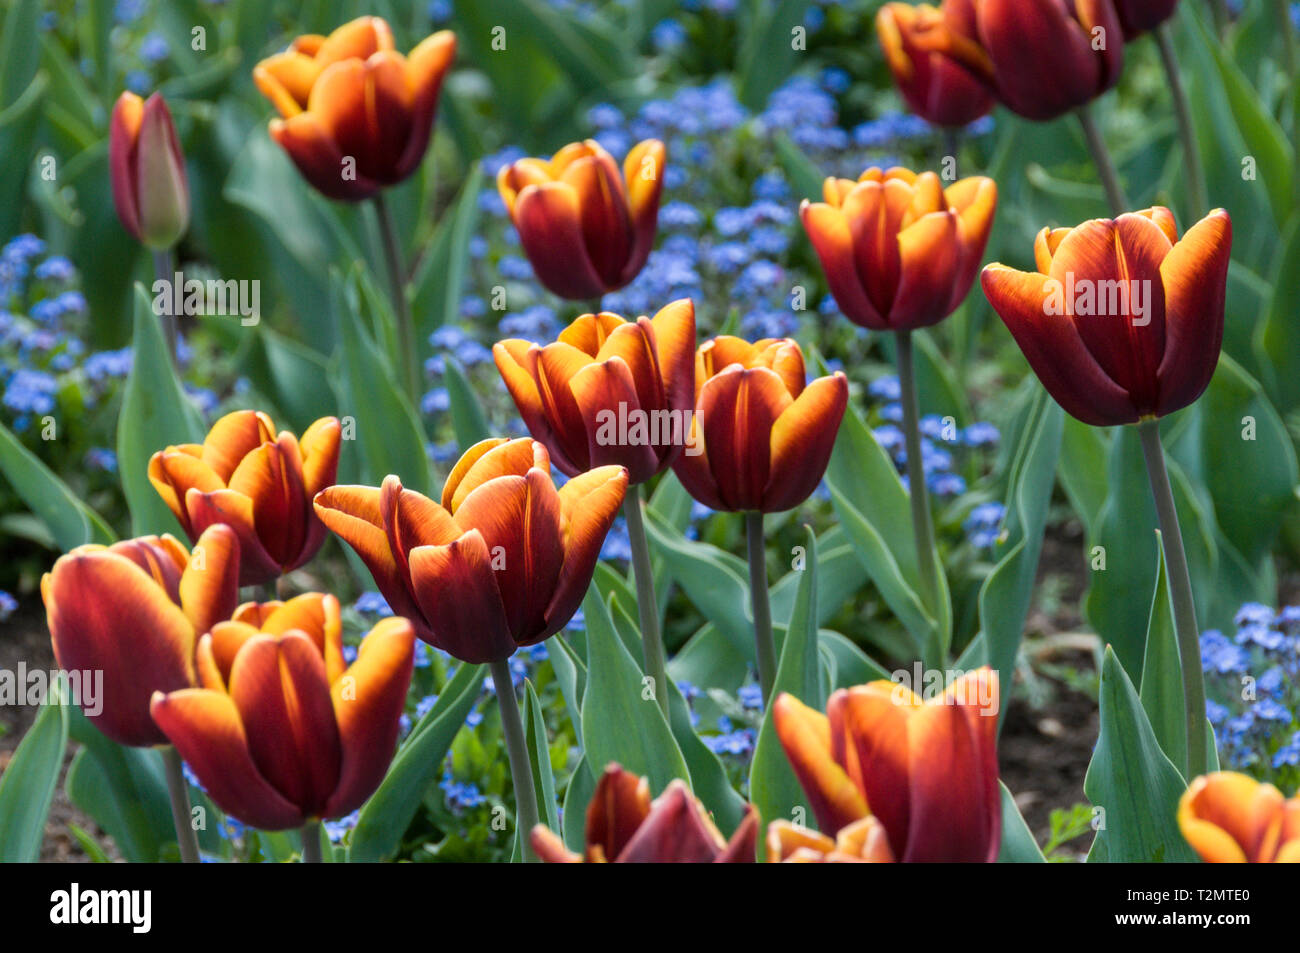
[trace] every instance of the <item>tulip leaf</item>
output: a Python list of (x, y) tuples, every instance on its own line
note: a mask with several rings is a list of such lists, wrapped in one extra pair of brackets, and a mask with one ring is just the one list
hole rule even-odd
[(460, 311), (461, 296), (469, 260), (469, 246), (479, 219), (479, 197), (483, 184), (480, 164), (475, 163), (468, 169), (459, 194), (451, 206), (445, 211), (429, 246), (415, 268), (413, 312), (416, 322), (417, 342), (423, 353), (430, 335), (440, 327), (455, 321)]
[(1104, 810), (1088, 861), (1123, 862), (1194, 862), (1197, 858), (1182, 836), (1176, 820), (1177, 803), (1187, 784), (1161, 747), (1138, 695), (1112, 647), (1106, 647), (1100, 682), (1100, 735), (1084, 781), (1084, 791), (1091, 803)]
[(1103, 429), (1090, 426), (1067, 414), (1064, 421), (1058, 478), (1076, 514), (1088, 530), (1092, 529), (1106, 499), (1108, 491), (1106, 462), (1108, 451), (1107, 435)]
[(383, 782), (362, 808), (349, 845), (349, 862), (373, 862), (391, 858), (400, 847), (403, 835), (415, 816), (426, 791), (441, 775), (444, 757), (478, 698), (487, 670), (485, 666), (462, 664), (428, 713), (422, 718), (399, 748)]
[(819, 632), (818, 640), (823, 661), (830, 676), (828, 683), (831, 690), (856, 686), (879, 680), (889, 680), (892, 674), (864, 653), (857, 645), (841, 633), (824, 629)]
[(794, 197), (801, 200), (821, 201), (823, 197), (823, 186), (824, 178), (821, 168), (792, 140), (786, 132), (782, 131), (776, 134), (774, 138), (777, 157), (793, 187)]
[(588, 641), (588, 684), (583, 700), (582, 721), (586, 754), (594, 774), (614, 761), (638, 775), (648, 777), (652, 793), (662, 791), (673, 778), (691, 779), (680, 749), (649, 687), (643, 672), (615, 630), (608, 607), (597, 592), (589, 592), (584, 602)]
[(565, 634), (562, 632), (552, 637), (548, 652), (548, 657), (565, 703), (578, 747), (582, 747), (581, 718), (581, 705), (587, 674), (585, 662), (581, 659), (565, 638)]
[(203, 441), (206, 430), (201, 414), (185, 393), (176, 375), (158, 317), (143, 286), (136, 284), (134, 298), (133, 365), (123, 393), (117, 433), (117, 455), (123, 490), (130, 510), (133, 535), (170, 533), (183, 535), (175, 516), (148, 479), (147, 470), (151, 455), (169, 446)]
[(79, 499), (67, 485), (5, 427), (0, 424), (0, 470), (16, 493), (44, 525), (59, 548), (66, 551), (88, 542), (109, 544), (117, 538), (102, 518)]
[(737, 68), (740, 84), (738, 98), (745, 107), (756, 112), (765, 107), (772, 92), (776, 90), (791, 72), (803, 46), (796, 46), (795, 30), (806, 31), (803, 17), (812, 0), (779, 0), (774, 4), (764, 4), (754, 0), (747, 0), (747, 13), (739, 18), (742, 32)]
[(667, 661), (668, 674), (674, 681), (687, 682), (702, 688), (720, 688), (733, 694), (748, 677), (750, 661), (716, 625), (707, 622)]
[(1157, 529), (1157, 570), (1156, 583), (1151, 603), (1140, 689), (1140, 700), (1162, 749), (1180, 773), (1185, 774), (1187, 766), (1186, 725), (1184, 710), (1184, 683), (1173, 618), (1173, 609), (1160, 533)]
[[(541, 822), (553, 831), (558, 831), (560, 827), (558, 808), (544, 714), (538, 697), (531, 681), (525, 679), (524, 729), (533, 782), (536, 788), (536, 798), (541, 811)], [(526, 832), (516, 828), (516, 838), (531, 836), (531, 832)]]
[[(50, 84), (49, 75), (43, 71), (35, 74), (20, 95), (12, 101), (0, 100), (0, 230), (0, 234), (11, 235), (20, 227), (25, 206), (24, 197), (32, 164), (32, 144), (45, 117), (44, 103)], [(24, 40), (24, 45), (36, 46)], [(18, 8), (11, 8), (11, 16)], [(0, 57), (0, 65), (7, 61)]]
[(462, 453), (475, 444), (492, 435), (479, 398), (460, 365), (449, 353), (443, 357), (444, 365), (444, 378), (448, 393), (451, 416), (457, 443)]
[(773, 717), (773, 703), (778, 695), (786, 692), (817, 711), (825, 708), (818, 637), (817, 575), (819, 562), (816, 537), (811, 528), (805, 527), (807, 539), (807, 567), (803, 572), (785, 636), (771, 696), (764, 707), (764, 717), (755, 743), (749, 779), (750, 798), (758, 810), (763, 827), (780, 818), (806, 824), (810, 814), (809, 805), (777, 735)]
[(574, 852), (582, 853), (585, 847), (585, 824), (587, 807), (595, 791), (596, 781), (585, 755), (578, 760), (570, 777), (565, 794), (562, 815), (563, 839), (567, 847)]
[(0, 42), (0, 108), (6, 107), (16, 100), (29, 85), (36, 75), (40, 60), (40, 46), (32, 40), (41, 33), (39, 25), (42, 4), (36, 0), (17, 0), (8, 6)]
[(68, 715), (65, 705), (46, 703), (10, 760), (0, 781), (0, 863), (33, 863), (39, 859), (47, 817), (61, 770), (68, 737)]
[(1046, 859), (1037, 844), (1006, 785), (999, 780), (1002, 812), (1001, 820), (1002, 838), (997, 863), (1045, 863)]
[[(997, 670), (1004, 691), (1010, 691), (1024, 625), (1031, 603), (1050, 502), (1054, 488), (1064, 420), (1064, 411), (1039, 388), (1031, 410), (1030, 424), (1023, 429), (1008, 480), (1009, 488), (1003, 532), (994, 552), (999, 561), (980, 588), (979, 613), (987, 664)], [(1006, 705), (998, 715), (1005, 718)]]
[(331, 387), (328, 364), (319, 353), (267, 327), (262, 327), (257, 334), (251, 336), (247, 349), (242, 355), (242, 367), (253, 385), (278, 410), (277, 423), (282, 419), (298, 433), (304, 431), (315, 421), (336, 407), (337, 399)]
[(1300, 323), (1295, 320), (1295, 302), (1300, 299), (1300, 208), (1296, 208), (1277, 251), (1272, 272), (1271, 291), (1268, 299), (1258, 345), (1261, 352), (1261, 362), (1273, 373), (1269, 388), (1286, 414), (1300, 407)]
[(354, 416), (363, 478), (376, 484), (390, 474), (398, 474), (405, 486), (427, 495), (433, 490), (424, 434), (415, 410), (396, 383), (398, 376), (383, 356), (362, 324), (355, 294), (349, 295), (344, 288), (342, 279), (336, 274), (334, 278), (332, 299), (341, 332), (341, 348), (338, 357), (342, 373), (336, 376), (339, 389), (339, 405), (344, 418)]
[[(647, 502), (647, 508), (655, 510), (663, 525), (672, 527), (680, 535), (684, 536), (690, 524), (694, 501), (671, 470), (663, 475), (653, 494)], [(669, 601), (673, 592), (671, 572), (662, 555), (652, 552), (652, 572), (660, 619), (665, 617)]]
[[(833, 526), (817, 540), (818, 561), (816, 577), (816, 604), (819, 624), (824, 624), (842, 608), (860, 590), (867, 579), (867, 574), (852, 545), (841, 526)], [(778, 619), (791, 617), (805, 571), (793, 568), (770, 588), (770, 601), (773, 618)]]

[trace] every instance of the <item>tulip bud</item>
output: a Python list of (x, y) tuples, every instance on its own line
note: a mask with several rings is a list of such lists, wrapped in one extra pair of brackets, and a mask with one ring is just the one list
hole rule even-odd
[(155, 93), (145, 102), (131, 92), (122, 92), (111, 116), (109, 155), (114, 204), (121, 223), (139, 242), (154, 250), (172, 248), (188, 228), (190, 209), (189, 190), (183, 155), (168, 107), (160, 94)]
[(991, 88), (992, 64), (976, 38), (974, 16), (966, 16), (969, 0), (945, 0), (941, 8), (895, 2), (885, 4), (877, 14), (877, 34), (896, 84), (911, 110), (932, 123), (948, 127), (963, 126), (987, 114), (995, 103)]
[(1222, 771), (1195, 778), (1180, 799), (1177, 814), (1179, 826), (1186, 840), (1206, 863), (1300, 863), (1300, 794), (1286, 800), (1277, 787), (1237, 772)]
[(1178, 0), (1113, 0), (1127, 40), (1133, 39), (1145, 32), (1153, 30), (1172, 16), (1177, 8)]

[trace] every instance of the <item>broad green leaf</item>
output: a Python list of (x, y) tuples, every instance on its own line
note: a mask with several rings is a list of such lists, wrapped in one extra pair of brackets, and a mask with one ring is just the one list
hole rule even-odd
[(117, 431), (117, 455), (123, 490), (130, 510), (133, 535), (171, 533), (183, 537), (178, 521), (147, 477), (148, 462), (153, 454), (171, 445), (202, 442), (207, 431), (201, 415), (185, 393), (175, 373), (158, 317), (154, 312), (151, 300), (142, 285), (136, 284), (134, 299), (133, 365), (124, 389)]
[(47, 817), (62, 766), (68, 735), (67, 709), (64, 705), (46, 703), (12, 757), (0, 781), (0, 862), (35, 862), (39, 859)]
[(349, 844), (349, 860), (355, 862), (373, 862), (389, 858), (400, 848), (402, 837), (417, 811), (426, 791), (441, 775), (444, 756), (478, 698), (487, 671), (486, 667), (462, 664), (454, 677), (445, 687), (433, 707), (415, 727), (399, 748), (383, 782), (362, 808)]
[(445, 370), (444, 375), (449, 397), (451, 416), (456, 439), (462, 453), (478, 442), (491, 436), (485, 413), (478, 396), (459, 364), (449, 353), (443, 356)]
[(436, 329), (454, 321), (459, 313), (462, 290), (469, 259), (469, 245), (479, 218), (479, 197), (483, 186), (480, 166), (476, 163), (468, 170), (456, 201), (446, 210), (428, 249), (416, 268), (412, 312), (415, 318), (419, 349), (424, 353), (429, 337)]
[(60, 549), (67, 551), (81, 544), (92, 542), (110, 544), (117, 537), (103, 519), (76, 496), (67, 485), (7, 429), (0, 424), (0, 469), (14, 491), (45, 526)]
[(1092, 528), (1105, 501), (1108, 491), (1106, 459), (1108, 448), (1105, 430), (1082, 423), (1073, 417), (1065, 415), (1058, 478), (1076, 513), (1087, 529)]
[(548, 657), (565, 703), (578, 747), (582, 747), (581, 714), (581, 704), (586, 682), (586, 664), (569, 644), (563, 631), (552, 638), (548, 648)]
[(747, 0), (747, 12), (739, 20), (742, 32), (737, 68), (740, 86), (738, 97), (743, 105), (755, 112), (764, 109), (771, 93), (779, 87), (793, 69), (800, 52), (795, 43), (794, 30), (803, 26), (804, 15), (812, 0), (778, 0), (773, 4), (765, 4), (755, 0)]
[(999, 780), (1002, 810), (1002, 839), (997, 863), (1045, 863), (1046, 859), (1037, 844), (1006, 785)]
[(1173, 610), (1160, 534), (1157, 529), (1157, 576), (1150, 611), (1141, 681), (1140, 698), (1154, 734), (1162, 749), (1180, 773), (1185, 774), (1187, 762), (1187, 740), (1184, 710), (1184, 683), (1173, 617)]
[(890, 680), (892, 674), (871, 658), (842, 633), (822, 629), (819, 634), (819, 641), (823, 662), (829, 672), (828, 686), (831, 690), (865, 684), (879, 680)]
[(532, 775), (536, 789), (537, 802), (541, 810), (541, 821), (553, 831), (558, 831), (560, 827), (553, 772), (550, 757), (545, 720), (540, 701), (530, 680), (525, 680), (525, 695), (524, 728)]
[(318, 352), (265, 326), (251, 337), (249, 346), (242, 356), (242, 365), (251, 382), (282, 414), (286, 423), (300, 433), (318, 419), (336, 409), (337, 398), (330, 384), (328, 361)]
[(585, 846), (585, 825), (587, 808), (595, 789), (597, 781), (584, 754), (575, 766), (566, 790), (562, 814), (563, 838), (566, 845), (571, 851), (582, 853)]
[(1300, 323), (1295, 320), (1295, 302), (1300, 299), (1300, 209), (1298, 207), (1285, 231), (1277, 251), (1271, 277), (1271, 289), (1266, 308), (1258, 346), (1262, 353), (1261, 362), (1272, 374), (1271, 392), (1285, 414), (1293, 412), (1300, 404)]
[(1194, 862), (1198, 859), (1181, 834), (1176, 819), (1177, 803), (1187, 785), (1182, 776), (1162, 750), (1133, 685), (1113, 649), (1106, 647), (1100, 683), (1100, 734), (1084, 783), (1084, 791), (1091, 803), (1105, 810), (1089, 858), (1089, 862)]

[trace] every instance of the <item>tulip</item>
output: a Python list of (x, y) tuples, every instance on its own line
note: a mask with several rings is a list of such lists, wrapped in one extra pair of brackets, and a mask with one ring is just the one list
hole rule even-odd
[(963, 0), (963, 5), (972, 6), (980, 42), (991, 61), (997, 93), (1004, 105), (1030, 120), (1050, 120), (1087, 104), (1115, 85), (1122, 71), (1124, 34), (1113, 0)]
[(668, 304), (651, 319), (642, 316), (632, 323), (611, 312), (581, 315), (560, 334), (557, 341), (542, 347), (526, 340), (512, 339), (499, 342), (492, 348), (495, 362), (533, 438), (545, 444), (558, 469), (571, 477), (597, 466), (618, 465), (627, 468), (632, 485), (640, 484), (666, 469), (682, 450), (688, 435), (694, 383), (692, 361), (695, 344), (694, 306), (688, 298)]
[(384, 187), (403, 181), (417, 169), (425, 153), (432, 133), (441, 85), (454, 56), (457, 41), (451, 31), (440, 31), (426, 38), (405, 57), (395, 50), (390, 26), (380, 17), (364, 16), (345, 24), (326, 37), (315, 35), (298, 36), (287, 51), (262, 60), (252, 72), (257, 86), (281, 114), (268, 126), (271, 137), (284, 149), (307, 181), (328, 198), (356, 201), (372, 197)]
[(156, 92), (145, 101), (131, 92), (123, 92), (115, 104), (110, 120), (109, 159), (114, 205), (123, 227), (141, 243), (154, 250), (171, 249), (186, 231), (189, 222), (190, 202), (184, 159), (170, 112), (162, 96)]
[(1230, 216), (1223, 210), (1213, 211), (1180, 239), (1171, 211), (1157, 207), (1107, 220), (1092, 220), (1074, 228), (1042, 229), (1034, 245), (1038, 272), (1024, 273), (999, 264), (988, 265), (981, 276), (985, 294), (1011, 332), (1040, 380), (1060, 405), (1078, 420), (1101, 427), (1165, 416), (1195, 401), (1208, 385), (1218, 361), (1223, 330), (1226, 280), (1232, 236)]
[(534, 828), (530, 837), (537, 854), (547, 863), (754, 863), (759, 819), (752, 804), (729, 841), (724, 839), (700, 801), (696, 799), (685, 782), (675, 778), (653, 803), (650, 798), (648, 781), (611, 762), (603, 772), (586, 811), (586, 848), (582, 855), (569, 851), (559, 836), (541, 824)]
[(309, 593), (283, 603), (242, 606), (232, 620), (219, 623), (198, 642), (197, 662), (200, 687), (154, 693), (149, 710), (219, 808), (250, 826), (277, 831), (347, 814), (361, 806), (381, 783), (394, 751), (413, 667), (414, 637), (411, 624), (398, 616), (382, 620), (367, 634), (351, 667), (344, 665), (339, 603), (334, 596)]
[(891, 863), (896, 861), (889, 846), (887, 833), (878, 819), (870, 814), (843, 827), (833, 839), (821, 833), (797, 826), (783, 820), (769, 824), (767, 838), (767, 859), (769, 863)]
[(878, 38), (896, 84), (911, 110), (933, 124), (950, 127), (963, 126), (987, 114), (995, 102), (991, 91), (992, 63), (979, 43), (974, 11), (969, 0), (944, 0), (939, 9), (927, 4), (887, 3), (878, 11), (876, 19)]
[(765, 339), (752, 344), (735, 337), (720, 336), (703, 344), (696, 352), (696, 406), (688, 448), (674, 463), (674, 470), (684, 487), (700, 502), (716, 510), (778, 512), (794, 508), (808, 498), (823, 477), (848, 400), (847, 377), (841, 371), (805, 385), (804, 359), (797, 343), (789, 339)]
[(199, 637), (234, 611), (238, 600), (239, 551), (235, 534), (225, 526), (215, 525), (203, 531), (192, 553), (172, 536), (145, 536), (108, 545), (83, 545), (62, 556), (42, 579), (41, 586), (54, 653), (60, 668), (69, 673), (103, 673), (102, 696), (98, 699), (82, 698), (100, 710), (85, 712), (104, 735), (121, 744), (142, 747), (167, 743), (149, 715), (150, 698), (155, 691), (171, 691), (196, 685), (195, 650)]
[(381, 487), (333, 486), (316, 495), (315, 508), (322, 521), (358, 552), (394, 612), (410, 619), (419, 638), (468, 663), (504, 661), (519, 647), (543, 642), (569, 622), (587, 591), (602, 544), (625, 493), (628, 474), (620, 467), (604, 466), (575, 477), (557, 490), (551, 479), (549, 457), (543, 444), (523, 439), (488, 439), (472, 446), (454, 467), (444, 486), (440, 504), (403, 487), (398, 477), (388, 476)]
[(1154, 30), (1173, 15), (1178, 5), (1178, 0), (1113, 0), (1126, 39), (1132, 39), (1146, 32)]
[(237, 532), (241, 551), (241, 586), (266, 583), (309, 562), (324, 541), (325, 529), (312, 512), (312, 496), (335, 481), (341, 437), (341, 423), (334, 417), (321, 418), (309, 427), (300, 440), (287, 431), (276, 433), (272, 419), (264, 413), (248, 410), (229, 413), (215, 423), (202, 444), (171, 446), (154, 454), (149, 463), (148, 477), (192, 540), (212, 524), (225, 523)]
[(666, 154), (664, 143), (653, 139), (641, 142), (626, 155), (621, 173), (615, 160), (594, 140), (568, 144), (548, 160), (527, 157), (499, 170), (498, 188), (538, 279), (546, 288), (562, 298), (590, 301), (627, 285), (639, 274), (649, 255), (655, 236)]
[[(800, 846), (882, 861), (891, 855), (901, 862), (953, 861), (992, 862), (1000, 852), (1001, 806), (996, 753), (998, 682), (997, 672), (985, 666), (962, 676), (937, 697), (924, 701), (902, 684), (883, 680), (833, 693), (824, 716), (784, 693), (773, 704), (774, 727), (826, 839), (811, 838), (791, 848), (789, 832), (778, 830), (779, 856), (787, 856)], [(886, 833), (886, 845), (867, 827), (852, 825), (869, 816), (877, 818)]]
[(1276, 787), (1237, 772), (1221, 771), (1195, 778), (1180, 799), (1177, 815), (1180, 828), (1187, 841), (1206, 863), (1300, 863), (1300, 794), (1286, 801)]
[(965, 298), (975, 278), (991, 228), (997, 200), (997, 185), (986, 177), (970, 177), (943, 188), (938, 176), (929, 171), (918, 175), (901, 167), (885, 171), (872, 167), (863, 172), (858, 181), (830, 178), (824, 182), (824, 203), (802, 203), (802, 221), (820, 259), (832, 293), (843, 314), (855, 323), (874, 330), (910, 330), (935, 324), (953, 312)]

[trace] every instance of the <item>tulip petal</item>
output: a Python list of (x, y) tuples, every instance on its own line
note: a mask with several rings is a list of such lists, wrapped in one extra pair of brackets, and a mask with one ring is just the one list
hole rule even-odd
[(259, 634), (260, 626), (241, 620), (231, 620), (217, 623), (201, 641), (202, 645), (201, 652), (208, 657), (206, 661), (211, 663), (212, 668), (202, 672), (202, 687), (227, 689), (232, 668), (239, 651), (245, 643)]
[[(547, 446), (558, 468), (569, 475), (580, 471), (568, 458), (561, 443), (561, 436), (551, 424), (545, 412), (536, 376), (541, 348), (532, 342), (518, 339), (509, 339), (493, 345), (494, 362), (530, 434)], [(585, 438), (581, 446), (585, 451)]]
[(309, 498), (335, 483), (337, 472), (342, 432), (341, 422), (336, 417), (326, 417), (317, 420), (305, 431), (299, 441), (305, 490)]
[(332, 684), (346, 667), (342, 654), (342, 626), (339, 601), (332, 594), (304, 593), (274, 607), (260, 622), (259, 631), (273, 635), (283, 635), (295, 629), (307, 635), (325, 660), (327, 680)]
[(139, 241), (141, 235), (138, 206), (139, 200), (139, 184), (134, 171), (138, 163), (138, 139), (144, 111), (143, 99), (126, 90), (119, 97), (114, 106), (110, 121), (109, 160), (114, 206), (123, 227)]
[(589, 422), (585, 418), (572, 390), (571, 383), (578, 374), (592, 365), (592, 359), (584, 352), (564, 341), (562, 334), (561, 340), (540, 349), (536, 356), (536, 375), (541, 403), (557, 441), (556, 466), (567, 461), (572, 469), (560, 467), (570, 477), (590, 468), (594, 462), (590, 454)]
[(760, 824), (759, 814), (756, 808), (751, 804), (746, 806), (744, 817), (722, 851), (714, 859), (714, 863), (756, 863), (757, 853)]
[(269, 134), (287, 153), (305, 179), (326, 197), (343, 201), (359, 201), (373, 196), (380, 190), (381, 184), (369, 176), (357, 164), (355, 155), (345, 155), (320, 117), (311, 110), (282, 120), (272, 120), (269, 126)]
[(630, 252), (632, 236), (627, 200), (618, 168), (609, 155), (602, 150), (597, 154), (585, 157), (569, 164), (559, 179), (576, 191), (583, 237), (588, 259), (605, 286), (612, 289), (622, 284), (622, 271)]
[(666, 148), (660, 140), (651, 139), (639, 143), (626, 155), (623, 168), (632, 227), (632, 244), (619, 280), (620, 286), (630, 283), (641, 271), (651, 252), (657, 228), (657, 219), (666, 165)]
[(455, 514), (467, 496), (484, 483), (501, 476), (522, 476), (535, 467), (549, 473), (549, 457), (543, 445), (527, 438), (508, 439), (504, 438), (490, 438), (473, 445), (459, 460), (448, 477), (443, 492), (443, 507)]
[(226, 488), (224, 480), (200, 459), (178, 448), (157, 452), (151, 457), (148, 472), (151, 483), (176, 516), (193, 543), (201, 529), (194, 526), (184, 500), (191, 487), (205, 494)]
[(928, 214), (900, 232), (897, 238), (900, 260), (900, 277), (890, 314), (890, 325), (897, 329), (912, 329), (933, 325), (947, 316), (955, 295), (955, 282), (963, 267), (963, 249), (959, 239), (958, 216), (948, 211)]
[(961, 264), (953, 282), (953, 295), (947, 306), (947, 313), (955, 311), (968, 295), (979, 271), (991, 231), (997, 204), (997, 185), (991, 178), (976, 176), (960, 180), (945, 190), (945, 199), (957, 216), (959, 242), (961, 250)]
[(848, 396), (847, 378), (841, 371), (814, 381), (779, 415), (772, 427), (770, 440), (771, 450), (770, 473), (763, 500), (763, 512), (781, 512), (796, 507), (810, 496), (822, 479), (830, 457), (847, 404)]
[(773, 704), (773, 722), (779, 739), (823, 833), (832, 835), (843, 827), (866, 814), (868, 810), (867, 802), (840, 764), (833, 760), (828, 717), (803, 704), (789, 694), (781, 693)]
[(877, 330), (887, 330), (888, 325), (878, 309), (870, 300), (858, 275), (852, 235), (845, 214), (839, 209), (823, 203), (809, 203), (805, 200), (800, 209), (801, 219), (820, 261), (832, 295), (843, 314), (858, 325)]
[(628, 477), (624, 469), (610, 466), (593, 469), (570, 480), (558, 491), (564, 550), (563, 563), (545, 614), (545, 630), (547, 637), (563, 628), (573, 617), (587, 592), (603, 543), (625, 499)]
[[(658, 473), (662, 467), (660, 457), (648, 440), (651, 408), (642, 408), (631, 369), (623, 359), (616, 356), (599, 363), (589, 363), (570, 379), (569, 388), (585, 429), (588, 443), (587, 454), (591, 467), (612, 464), (626, 466), (632, 484), (644, 482)], [(643, 443), (635, 429), (639, 421), (647, 438)], [(546, 361), (548, 356), (545, 349), (541, 360)], [(626, 434), (620, 431), (625, 420)]]
[(202, 446), (201, 459), (226, 486), (245, 457), (262, 445), (276, 440), (276, 430), (270, 417), (264, 413), (248, 410), (230, 412), (218, 419), (209, 431)]
[(549, 290), (561, 297), (578, 300), (591, 299), (604, 294), (607, 288), (588, 255), (582, 229), (582, 213), (577, 192), (567, 183), (549, 182), (524, 188), (516, 198), (514, 220), (521, 242), (539, 280)]
[(652, 803), (649, 814), (614, 861), (621, 863), (704, 863), (713, 861), (725, 846), (724, 841), (684, 782), (675, 778), (661, 796)]
[(495, 580), (491, 558), (482, 534), (473, 528), (458, 540), (444, 545), (418, 547), (409, 554), (414, 591), (421, 610), (432, 626), (432, 643), (462, 661), (477, 665), (507, 658), (517, 649), (507, 624), (504, 604)]
[(660, 309), (651, 320), (658, 367), (663, 386), (667, 408), (676, 411), (693, 410), (695, 400), (695, 348), (696, 328), (694, 304), (688, 297), (672, 302)]
[(531, 833), (530, 840), (534, 850), (543, 863), (582, 863), (582, 857), (568, 850), (562, 839), (543, 825), (538, 824)]
[(222, 524), (214, 524), (206, 529), (196, 544), (179, 583), (179, 600), (185, 614), (198, 635), (207, 632), (218, 622), (230, 618), (238, 604), (239, 574), (240, 570), (238, 538), (234, 531)]
[(729, 510), (760, 510), (771, 473), (772, 430), (776, 422), (792, 401), (780, 377), (766, 368), (743, 369), (734, 365), (707, 382), (701, 392), (697, 410), (701, 422), (704, 444), (712, 467), (714, 480)]
[(800, 851), (810, 851), (818, 855), (829, 854), (835, 847), (835, 842), (831, 837), (811, 829), (794, 825), (782, 819), (769, 824), (766, 839), (766, 854), (768, 863), (777, 863), (786, 861)]
[(653, 328), (649, 319), (642, 318), (635, 322), (620, 324), (605, 340), (596, 356), (596, 361), (602, 362), (616, 356), (623, 360), (630, 372), (639, 404), (642, 408), (649, 409), (661, 408), (665, 406), (664, 382), (660, 376), (655, 344)]
[(650, 813), (651, 803), (647, 779), (625, 770), (615, 762), (605, 767), (586, 810), (585, 841), (589, 859), (596, 861), (612, 861), (620, 855)]
[(1183, 835), (1206, 862), (1267, 862), (1274, 855), (1283, 818), (1284, 800), (1276, 788), (1241, 773), (1220, 771), (1195, 779), (1179, 801), (1178, 818)]
[(848, 774), (863, 793), (870, 812), (880, 820), (888, 834), (891, 847), (897, 857), (907, 847), (912, 815), (911, 765), (908, 726), (910, 719), (921, 707), (918, 699), (902, 685), (880, 681), (834, 693), (828, 705), (829, 731), (835, 760), (846, 767)]
[(391, 475), (384, 480), (380, 493), (380, 509), (390, 551), (396, 561), (399, 575), (409, 578), (408, 554), (412, 548), (422, 545), (447, 543), (459, 537), (462, 532), (446, 509), (419, 493), (404, 489), (398, 477)]
[(270, 100), (282, 117), (288, 118), (301, 112), (306, 108), (312, 87), (322, 68), (315, 58), (293, 50), (268, 57), (258, 63), (253, 70), (253, 78), (260, 92)]

